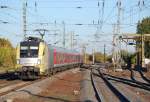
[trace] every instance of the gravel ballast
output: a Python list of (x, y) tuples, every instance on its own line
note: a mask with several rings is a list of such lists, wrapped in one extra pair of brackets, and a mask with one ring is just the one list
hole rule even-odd
[(75, 102), (80, 101), (80, 82), (82, 79), (82, 75), (78, 67), (74, 69), (68, 70), (57, 74), (51, 77), (45, 79), (36, 83), (30, 85), (17, 90), (10, 93), (1, 97), (0, 98), (0, 102), (35, 102), (69, 102), (73, 101)]

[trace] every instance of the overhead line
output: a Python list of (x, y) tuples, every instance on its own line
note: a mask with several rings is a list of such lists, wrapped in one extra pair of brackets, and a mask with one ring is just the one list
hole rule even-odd
[(116, 7), (115, 5), (110, 12), (109, 11), (108, 15), (104, 21), (105, 24), (110, 17), (111, 19), (111, 16), (113, 12)]
[[(138, 13), (136, 13), (140, 11), (136, 11), (137, 12), (133, 13), (132, 17), (134, 15), (138, 15)], [(142, 9), (141, 12), (145, 11), (146, 10), (148, 9)], [(126, 17), (123, 18), (127, 18), (125, 20), (129, 19), (127, 15)]]
[[(16, 21), (14, 21), (17, 25), (18, 23), (17, 22), (18, 20), (19, 19), (14, 16), (8, 13), (4, 12), (3, 13), (4, 14), (8, 16), (12, 19), (12, 18)], [(1, 13), (1, 14), (2, 14), (2, 13)]]
[[(94, 2), (99, 1), (97, 0), (35, 0), (38, 2)], [(103, 0), (100, 0), (101, 1)]]
[[(74, 6), (69, 7), (61, 6), (63, 7), (59, 6), (54, 7), (46, 6), (48, 7), (44, 6), (46, 7), (42, 6), (38, 6), (38, 8), (77, 8), (78, 9), (87, 8), (91, 9), (89, 8), (99, 8), (95, 6), (91, 7), (93, 6), (89, 7), (91, 6), (87, 7), (83, 6), (78, 5), (80, 6), (76, 6), (72, 7)], [(30, 7), (28, 8), (32, 8), (34, 7)]]

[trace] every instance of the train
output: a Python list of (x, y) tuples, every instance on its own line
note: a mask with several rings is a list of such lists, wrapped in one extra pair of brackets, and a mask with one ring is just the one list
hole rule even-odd
[(15, 69), (16, 67), (16, 72), (20, 79), (24, 80), (25, 79), (36, 79), (43, 75), (46, 76), (50, 76), (56, 73), (57, 72), (65, 70), (71, 68), (81, 66), (83, 62), (82, 57), (82, 55), (78, 52), (74, 50), (69, 50), (64, 48), (53, 46), (49, 44), (46, 43), (43, 39), (36, 37), (30, 37), (32, 36), (28, 37), (24, 40), (19, 43), (16, 48), (16, 61), (17, 63)]

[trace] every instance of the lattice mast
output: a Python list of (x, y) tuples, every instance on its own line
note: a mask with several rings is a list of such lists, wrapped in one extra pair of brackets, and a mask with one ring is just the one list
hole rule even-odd
[(23, 0), (23, 17), (22, 15), (23, 21), (23, 30), (24, 38), (26, 38), (27, 32), (26, 34), (27, 30), (27, 28), (26, 30), (27, 26), (26, 22), (27, 24), (26, 15), (27, 4), (27, 0)]
[(113, 56), (112, 60), (114, 64), (114, 68), (118, 68), (117, 69), (119, 68), (120, 70), (121, 66), (121, 60), (122, 62), (121, 57), (121, 53), (120, 52), (121, 46), (120, 42), (121, 43), (119, 39), (118, 35), (120, 35), (120, 28), (121, 18), (120, 20), (121, 16), (121, 12), (122, 6), (121, 8), (122, 5), (121, 0), (118, 0), (116, 5), (118, 9), (117, 21), (117, 25), (115, 26), (114, 24), (114, 29), (113, 33), (114, 31), (113, 40)]

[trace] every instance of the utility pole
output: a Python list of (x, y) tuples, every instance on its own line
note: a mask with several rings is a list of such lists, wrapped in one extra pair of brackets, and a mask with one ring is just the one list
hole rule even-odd
[(70, 35), (70, 46), (72, 50), (74, 47), (74, 32), (71, 32)]
[(116, 50), (115, 52), (116, 48), (116, 25), (114, 23), (113, 28), (113, 39), (112, 46), (113, 44), (112, 53), (112, 60), (114, 67), (115, 70), (116, 66)]
[[(140, 60), (141, 67), (145, 67), (145, 63), (144, 59), (145, 61), (144, 48), (144, 39), (143, 32), (141, 31), (141, 50), (140, 49), (139, 51), (139, 55), (140, 54), (139, 56), (141, 56), (139, 62)], [(139, 0), (138, 4), (139, 8), (139, 19), (141, 19), (141, 15), (142, 7), (145, 5), (144, 0)], [(140, 48), (138, 48), (139, 50)], [(141, 26), (142, 26), (142, 25), (141, 24)], [(141, 51), (141, 53), (140, 52)]]
[(95, 64), (95, 50), (94, 47), (92, 52), (93, 52), (92, 56), (93, 55), (92, 59), (93, 58), (92, 62), (93, 60), (93, 64)]
[(23, 0), (23, 31), (24, 37), (25, 39), (27, 34), (26, 31), (27, 31), (26, 28), (27, 27), (26, 22), (27, 24), (26, 19), (26, 14), (27, 4), (27, 0)]
[(142, 8), (145, 4), (144, 0), (140, 0), (138, 1), (139, 11), (139, 19), (141, 19), (141, 14)]
[(88, 46), (88, 44), (83, 44), (82, 47), (83, 56), (83, 60), (84, 64), (87, 64), (87, 57), (86, 50), (86, 46)]
[(83, 46), (84, 50), (84, 63), (86, 64), (87, 63), (86, 58), (87, 58), (86, 55), (86, 46)]
[[(94, 36), (95, 36), (95, 40), (96, 39), (98, 38), (103, 25), (104, 9), (105, 4), (105, 0), (99, 1), (101, 0), (98, 0), (98, 20), (97, 24), (98, 22), (97, 26), (97, 30)], [(102, 2), (102, 6), (101, 7), (100, 2)], [(93, 23), (94, 25), (94, 20)]]
[[(115, 47), (116, 45), (115, 50), (115, 52), (116, 60), (113, 60), (117, 62), (115, 62), (117, 69), (118, 71), (118, 69), (121, 70), (121, 57), (120, 50), (121, 46), (120, 45), (121, 41), (120, 43), (119, 38), (116, 38), (117, 36), (114, 37), (115, 41)], [(121, 0), (118, 0), (117, 2), (118, 14), (117, 23), (116, 34), (119, 35), (120, 33), (120, 22), (121, 10), (122, 8), (121, 7), (122, 3), (121, 5)]]
[(83, 63), (85, 63), (85, 50), (84, 45), (81, 46), (82, 50), (83, 59)]
[(120, 22), (121, 10), (121, 0), (118, 0), (117, 2), (118, 12), (117, 25), (117, 34), (120, 34)]
[(100, 8), (100, 0), (98, 0), (99, 15), (98, 24), (98, 28), (99, 30), (102, 29), (103, 21), (104, 12), (105, 0), (102, 0), (102, 8)]
[(70, 32), (70, 47), (72, 50), (72, 33), (74, 32)]
[(106, 45), (104, 43), (104, 64), (106, 61), (106, 54), (105, 49)]
[(141, 34), (141, 66), (144, 67), (145, 67), (145, 62), (144, 59), (145, 61), (144, 48), (144, 37), (142, 33)]
[(64, 21), (62, 22), (63, 26), (63, 46), (65, 49), (65, 35), (66, 37), (65, 30), (65, 22)]

